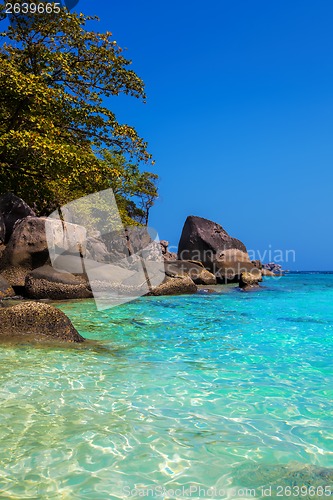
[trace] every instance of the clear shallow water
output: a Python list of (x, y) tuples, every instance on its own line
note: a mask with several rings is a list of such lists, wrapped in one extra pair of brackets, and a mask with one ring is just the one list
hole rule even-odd
[(0, 346), (0, 420), (1, 426), (0, 497), (11, 499), (32, 498), (85, 499), (126, 498), (135, 487), (138, 498), (144, 496), (144, 487), (150, 487), (149, 497), (165, 491), (164, 498), (172, 498), (172, 490), (178, 489), (178, 498), (240, 498), (262, 498), (261, 487), (272, 487), (271, 497), (289, 498), (287, 487), (326, 487), (326, 494), (305, 489), (302, 498), (323, 498), (333, 489), (333, 371), (332, 367), (333, 339), (333, 274), (289, 275), (280, 280), (266, 279), (266, 290), (250, 293), (233, 292), (220, 295), (200, 295), (181, 297), (150, 297), (98, 314), (92, 301), (57, 304), (69, 316), (82, 335), (99, 342), (76, 348), (36, 348), (28, 345)]

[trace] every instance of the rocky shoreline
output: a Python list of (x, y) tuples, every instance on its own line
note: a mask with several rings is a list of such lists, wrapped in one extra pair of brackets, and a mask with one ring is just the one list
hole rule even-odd
[[(43, 299), (60, 300), (93, 298), (96, 291), (111, 290), (122, 296), (194, 294), (203, 285), (211, 287), (217, 284), (238, 283), (240, 288), (245, 291), (258, 288), (263, 275), (275, 276), (280, 269), (262, 265), (261, 261), (251, 261), (244, 243), (230, 236), (219, 224), (199, 217), (189, 216), (184, 225), (177, 254), (168, 251), (168, 241), (154, 242), (145, 228), (126, 229), (123, 234), (99, 234), (87, 235), (84, 227), (59, 220), (36, 216), (35, 212), (21, 199), (10, 193), (0, 196), (0, 304), (4, 305), (3, 300), (17, 297), (38, 301)], [(67, 324), (64, 318), (59, 322), (57, 318), (61, 312), (54, 308), (38, 302), (26, 303), (0, 309), (1, 337), (8, 337), (11, 331), (13, 336), (30, 333), (33, 337), (41, 330), (41, 338), (54, 336), (54, 325), (58, 325), (58, 339), (74, 342), (83, 341), (72, 325)], [(51, 259), (46, 231), (46, 223), (51, 230), (54, 246), (57, 250), (57, 259)], [(145, 261), (145, 275), (135, 272), (140, 259)], [(125, 248), (127, 259), (121, 259), (122, 244)], [(93, 280), (88, 272), (93, 269)]]

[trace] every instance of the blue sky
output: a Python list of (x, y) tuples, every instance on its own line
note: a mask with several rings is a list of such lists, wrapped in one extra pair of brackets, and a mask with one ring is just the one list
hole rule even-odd
[(121, 47), (127, 47), (126, 57), (133, 59), (133, 68), (145, 82), (148, 100), (146, 105), (127, 97), (117, 98), (109, 103), (120, 120), (135, 126), (148, 143), (156, 162), (154, 170), (160, 176), (159, 185), (160, 198), (151, 212), (150, 225), (157, 229), (160, 237), (177, 246), (184, 221), (191, 214), (209, 218), (219, 223), (232, 235), (242, 240), (249, 248), (259, 252), (295, 250), (297, 262), (285, 264), (289, 269), (310, 270), (333, 270), (332, 250), (333, 242), (331, 198), (333, 185), (333, 58), (333, 3), (329, 0), (281, 0), (277, 1), (253, 0), (160, 1), (156, 0), (99, 1), (81, 0), (75, 9), (100, 16), (99, 31), (110, 30)]

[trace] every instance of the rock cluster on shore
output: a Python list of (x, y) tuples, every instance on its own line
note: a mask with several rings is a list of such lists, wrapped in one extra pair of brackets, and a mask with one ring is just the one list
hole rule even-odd
[[(145, 228), (126, 228), (123, 233), (115, 232), (102, 235), (96, 231), (87, 235), (85, 228), (56, 218), (37, 217), (33, 210), (21, 199), (9, 193), (0, 197), (0, 300), (19, 295), (29, 299), (48, 299), (55, 300), (92, 298), (96, 290), (101, 291), (112, 288), (119, 294), (138, 295), (167, 295), (195, 293), (198, 285), (210, 286), (215, 284), (238, 283), (242, 289), (246, 290), (258, 287), (263, 274), (275, 273), (277, 268), (270, 265), (263, 267), (260, 261), (251, 261), (245, 246), (241, 241), (230, 236), (219, 224), (200, 217), (190, 216), (186, 219), (181, 236), (177, 254), (168, 250), (168, 242), (164, 240), (158, 242), (153, 240)], [(50, 256), (47, 231), (51, 232), (56, 255)], [(143, 258), (145, 265), (141, 274), (135, 271)], [(125, 245), (127, 259), (122, 259), (122, 252)], [(91, 269), (94, 277), (93, 281), (89, 278)], [(6, 317), (10, 318), (12, 313), (6, 311)]]
[[(157, 261), (160, 254), (164, 263), (152, 271), (160, 279), (150, 279), (150, 285), (145, 294), (154, 295), (177, 293), (194, 293), (197, 285), (211, 285), (225, 283), (240, 283), (242, 273), (253, 273), (252, 287), (261, 281), (262, 266), (259, 261), (251, 262), (244, 244), (239, 240), (230, 236), (220, 225), (206, 219), (189, 215), (184, 225), (179, 244), (178, 255), (168, 250), (168, 242), (163, 240), (158, 243), (152, 240), (146, 229), (126, 229), (124, 235), (112, 233), (102, 236), (97, 232), (87, 237), (84, 227), (59, 220), (37, 217), (33, 211), (24, 201), (12, 194), (7, 194), (0, 197), (0, 234), (2, 249), (0, 260), (0, 299), (17, 293), (31, 299), (52, 299), (56, 300), (94, 297), (86, 271), (93, 268), (95, 279), (102, 289), (106, 281), (118, 283), (118, 289), (128, 290), (140, 286), (141, 275), (135, 277), (135, 265), (141, 257), (137, 250), (145, 248), (145, 258), (152, 262)], [(51, 263), (45, 224), (50, 224), (55, 246), (59, 252), (58, 258)], [(121, 254), (123, 244), (125, 244), (132, 267), (123, 266)], [(164, 278), (157, 275), (164, 272)]]
[(239, 240), (230, 236), (220, 225), (212, 221), (199, 217), (193, 216), (189, 216), (186, 220), (181, 236), (178, 249), (178, 259), (182, 261), (187, 259), (201, 262), (205, 268), (215, 276), (217, 283), (222, 283), (239, 282), (240, 278), (242, 272), (249, 272), (257, 266), (250, 261), (245, 245)]

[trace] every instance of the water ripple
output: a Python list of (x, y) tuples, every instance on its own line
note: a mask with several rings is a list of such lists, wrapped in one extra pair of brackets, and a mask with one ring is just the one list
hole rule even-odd
[(248, 296), (235, 292), (207, 296), (143, 298), (115, 309), (97, 314), (92, 301), (64, 303), (60, 306), (71, 318), (81, 333), (92, 341), (78, 349), (52, 348), (33, 348), (27, 345), (0, 346), (0, 415), (2, 452), (0, 456), (0, 497), (11, 499), (47, 498), (82, 499), (126, 498), (127, 489), (154, 487), (255, 488), (259, 496), (260, 488), (271, 486), (332, 485), (333, 450), (332, 413), (333, 388), (332, 349), (333, 302), (332, 275), (293, 276), (270, 283), (270, 290)]

